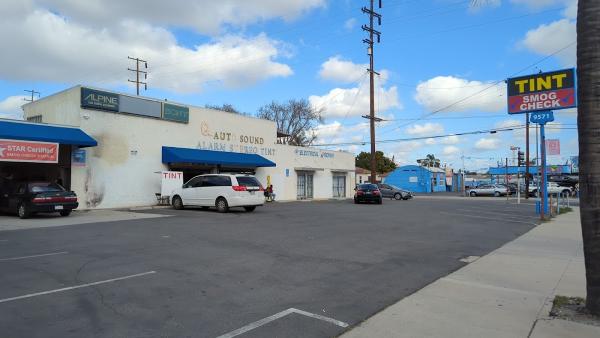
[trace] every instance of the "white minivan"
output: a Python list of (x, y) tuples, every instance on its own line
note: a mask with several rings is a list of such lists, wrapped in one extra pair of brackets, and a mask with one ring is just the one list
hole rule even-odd
[(232, 207), (243, 207), (246, 211), (251, 212), (255, 210), (256, 206), (260, 206), (264, 204), (265, 200), (263, 187), (255, 177), (251, 175), (241, 174), (207, 174), (193, 177), (172, 195), (172, 204), (175, 209), (182, 209), (187, 206), (199, 206), (204, 208), (215, 207), (220, 212), (226, 212)]

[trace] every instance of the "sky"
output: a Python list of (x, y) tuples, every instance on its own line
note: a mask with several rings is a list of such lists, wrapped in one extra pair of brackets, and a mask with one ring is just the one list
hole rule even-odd
[[(148, 62), (148, 89), (140, 95), (200, 106), (229, 104), (246, 113), (255, 114), (260, 107), (273, 101), (283, 102), (292, 99), (307, 99), (315, 109), (321, 110), (325, 121), (313, 131), (318, 136), (316, 145), (323, 149), (338, 149), (353, 152), (370, 151), (368, 120), (360, 117), (369, 111), (368, 57), (361, 25), (367, 23), (367, 15), (360, 10), (369, 0), (195, 0), (147, 1), (98, 0), (76, 1), (54, 0), (8, 0), (0, 9), (0, 40), (4, 43), (0, 57), (0, 118), (21, 118), (26, 89), (35, 89), (43, 97), (78, 84), (88, 85), (134, 94), (136, 89), (126, 80), (133, 75), (126, 68), (136, 66), (127, 57), (138, 57)], [(383, 119), (376, 127), (377, 148), (400, 164), (415, 164), (417, 159), (433, 153), (444, 164), (457, 168), (480, 170), (512, 156), (511, 146), (525, 148), (525, 115), (507, 115), (505, 78), (576, 66), (576, 0), (480, 0), (474, 5), (468, 0), (383, 0), (383, 7), (376, 10), (382, 15), (381, 40), (374, 48), (376, 79), (376, 115)], [(576, 109), (555, 111), (556, 121), (547, 127), (547, 138), (561, 140), (561, 156), (549, 156), (549, 164), (564, 163), (577, 153)], [(518, 129), (503, 132), (433, 138), (426, 137), (513, 127)], [(535, 129), (532, 125), (531, 158), (535, 157)]]

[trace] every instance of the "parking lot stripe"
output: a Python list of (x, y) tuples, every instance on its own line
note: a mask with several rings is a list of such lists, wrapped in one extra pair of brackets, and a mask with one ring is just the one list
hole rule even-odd
[(147, 275), (156, 273), (156, 271), (147, 271), (149, 272), (140, 273), (111, 279), (95, 282), (77, 285), (69, 287), (40, 292), (19, 296), (10, 298), (0, 299), (0, 303), (10, 302), (12, 301), (35, 297), (38, 296), (50, 294), (72, 290), (87, 287), (118, 281)]
[(288, 315), (294, 313), (310, 317), (316, 319), (328, 322), (344, 328), (350, 326), (347, 323), (340, 321), (327, 317), (297, 309), (293, 308), (285, 310), (268, 317), (259, 320), (240, 328), (225, 334), (219, 336), (216, 338), (231, 338), (242, 334), (252, 330)]
[(537, 225), (536, 223), (532, 222), (521, 221), (509, 219), (505, 219), (500, 217), (489, 217), (473, 215), (457, 213), (446, 212), (444, 211), (440, 211), (440, 213), (457, 216), (485, 219), (499, 221), (504, 222), (519, 223), (533, 225)]
[(494, 211), (480, 210), (482, 209), (477, 210), (471, 209), (456, 209), (457, 211), (461, 211), (486, 214), (497, 215), (501, 217), (508, 217), (524, 219), (531, 218), (537, 218), (536, 216), (530, 215), (523, 215), (511, 213), (509, 212), (510, 210), (505, 211), (505, 212)]
[(0, 259), (0, 262), (5, 261), (11, 261), (20, 260), (24, 259), (42, 257), (56, 255), (65, 254), (69, 253), (65, 251), (62, 252), (58, 252), (41, 254), (25, 256), (15, 257), (8, 258), (4, 258)]

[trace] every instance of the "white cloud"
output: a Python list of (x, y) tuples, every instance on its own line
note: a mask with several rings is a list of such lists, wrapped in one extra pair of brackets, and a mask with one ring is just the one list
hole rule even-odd
[(352, 125), (342, 125), (339, 121), (335, 121), (327, 124), (322, 124), (313, 129), (313, 133), (317, 136), (316, 143), (319, 144), (323, 144), (355, 142), (361, 142), (366, 138), (368, 138), (369, 123), (359, 123)]
[[(576, 41), (577, 38), (575, 21), (567, 19), (563, 19), (547, 24), (543, 24), (534, 29), (527, 32), (521, 44), (531, 51), (541, 55), (550, 55)], [(576, 64), (576, 44), (574, 44), (556, 55), (564, 66), (572, 66)]]
[(416, 124), (411, 126), (406, 129), (406, 133), (410, 135), (419, 136), (426, 136), (438, 134), (442, 134), (444, 131), (444, 126), (438, 123), (426, 123), (424, 124)]
[(475, 144), (475, 149), (480, 150), (495, 150), (499, 148), (501, 143), (500, 139), (494, 138), (480, 138)]
[(425, 140), (425, 144), (428, 145), (433, 145), (437, 144), (437, 140), (433, 138), (429, 138)]
[(509, 119), (502, 121), (495, 124), (495, 128), (499, 128), (500, 129), (517, 127), (522, 126), (524, 123), (524, 121), (520, 121), (515, 119)]
[[(437, 111), (448, 106), (453, 105), (451, 107), (441, 110), (443, 111), (460, 112), (476, 110), (488, 112), (498, 112), (506, 109), (506, 100), (504, 96), (506, 91), (506, 86), (503, 82), (496, 84), (488, 82), (472, 81), (452, 76), (439, 76), (417, 84), (416, 90), (415, 100), (429, 111)], [(461, 100), (463, 102), (455, 103)]]
[(454, 156), (460, 153), (460, 149), (458, 147), (450, 145), (443, 148), (442, 154), (445, 156), (450, 156), (448, 157)]
[(355, 18), (351, 18), (347, 20), (346, 20), (344, 24), (344, 28), (349, 31), (354, 30), (352, 29), (356, 26), (357, 20)]
[(459, 136), (455, 135), (453, 135), (441, 139), (441, 143), (444, 144), (448, 145), (452, 145), (460, 143), (460, 139)]
[(320, 70), (319, 75), (322, 79), (330, 80), (343, 83), (354, 83), (359, 81), (367, 72), (368, 64), (356, 64), (350, 61), (344, 60), (339, 56), (333, 56), (323, 63)]
[[(339, 117), (346, 117), (359, 116), (368, 113), (370, 105), (369, 90), (369, 85), (367, 81), (363, 81), (360, 87), (348, 88), (335, 88), (323, 96), (313, 95), (309, 96), (309, 101), (316, 109), (324, 109), (324, 118)], [(397, 86), (392, 86), (388, 88), (383, 87), (383, 78), (381, 86), (376, 80), (376, 112), (383, 113), (392, 108), (396, 108), (400, 109), (402, 106), (399, 100)]]
[(414, 151), (418, 150), (424, 146), (423, 142), (415, 141), (407, 141), (405, 142), (401, 142), (392, 146), (388, 148), (386, 147), (384, 151), (388, 157), (394, 157), (395, 162), (401, 165), (410, 164), (417, 164), (414, 160), (412, 155)]
[(24, 100), (25, 96), (18, 95), (16, 96), (11, 96), (7, 97), (0, 102), (0, 118), (17, 119), (23, 119), (23, 114), (21, 106), (26, 103)]
[[(274, 61), (281, 56), (287, 56), (286, 46), (262, 34), (252, 37), (227, 35), (191, 48), (182, 47), (170, 31), (150, 24), (124, 19), (108, 27), (96, 28), (85, 22), (65, 18), (45, 9), (24, 6), (0, 9), (3, 19), (0, 23), (0, 39), (3, 43), (3, 51), (0, 55), (0, 72), (6, 80), (29, 80), (59, 82), (82, 82), (96, 84), (125, 84), (127, 67), (131, 65), (125, 56), (129, 55), (141, 57), (149, 62), (148, 84), (152, 88), (159, 88), (180, 92), (197, 92), (208, 81), (220, 83), (227, 87), (247, 86), (272, 77), (284, 77), (292, 74), (291, 68), (285, 64)], [(115, 6), (117, 2), (95, 7), (99, 2), (72, 2), (66, 2), (84, 11), (96, 8), (100, 13)], [(139, 8), (152, 8), (145, 4)], [(17, 11), (20, 15), (8, 15)], [(66, 6), (57, 6), (57, 11)]]
[[(37, 2), (77, 22), (97, 27), (118, 26), (122, 21), (149, 22), (156, 26), (167, 27), (181, 27), (190, 28), (204, 34), (218, 34), (228, 27), (236, 27), (243, 28), (251, 24), (272, 19), (281, 18), (288, 22), (308, 11), (326, 6), (326, 0), (288, 0), (284, 1), (270, 0), (215, 0), (140, 0), (136, 1), (110, 0), (67, 1), (61, 0), (38, 0)], [(27, 4), (33, 1), (24, 0)]]

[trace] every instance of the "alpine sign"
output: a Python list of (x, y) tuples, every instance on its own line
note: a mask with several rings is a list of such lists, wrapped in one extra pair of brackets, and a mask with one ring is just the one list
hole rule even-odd
[(575, 74), (575, 69), (567, 69), (556, 71), (536, 74), (507, 79), (508, 103), (508, 110), (509, 114), (517, 114), (537, 111), (562, 109), (576, 107)]
[(56, 143), (52, 143), (14, 140), (0, 139), (0, 162), (4, 161), (13, 162), (25, 162), (48, 163), (57, 163), (58, 159), (59, 145)]

